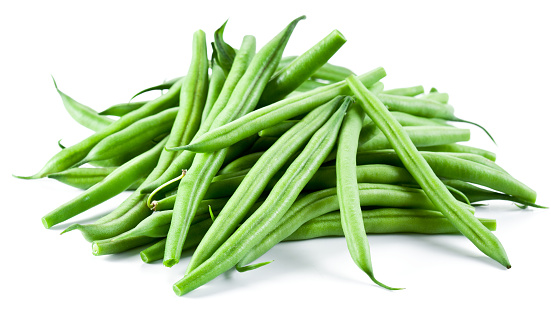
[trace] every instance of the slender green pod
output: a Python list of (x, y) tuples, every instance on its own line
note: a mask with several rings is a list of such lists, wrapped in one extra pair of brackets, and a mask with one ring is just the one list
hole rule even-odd
[(380, 93), (390, 95), (406, 96), (413, 97), (424, 93), (424, 88), (421, 84), (416, 86), (398, 88), (385, 90)]
[(75, 121), (89, 129), (94, 131), (98, 131), (102, 129), (111, 124), (114, 120), (100, 115), (93, 109), (78, 102), (61, 91), (57, 86), (55, 79), (52, 77), (55, 87), (62, 100), (64, 106), (67, 111)]
[(350, 75), (354, 75), (354, 72), (347, 68), (329, 63), (325, 63), (322, 67), (317, 70), (311, 77), (312, 79), (328, 81), (329, 82), (338, 82), (343, 80)]
[(433, 100), (439, 102), (443, 104), (447, 104), (449, 100), (449, 94), (447, 93), (434, 92), (430, 92), (430, 93), (418, 96), (420, 97), (420, 98)]
[(218, 175), (228, 174), (240, 171), (251, 168), (259, 159), (265, 152), (256, 152), (250, 154), (244, 155), (228, 164), (219, 171)]
[(210, 77), (207, 95), (206, 99), (205, 104), (201, 118), (201, 122), (204, 123), (221, 92), (225, 82), (226, 78), (224, 72), (217, 62), (212, 61), (213, 65), (212, 66), (212, 73)]
[(257, 134), (261, 137), (279, 137), (291, 128), (297, 123), (301, 120), (286, 120), (277, 125), (262, 130)]
[(49, 160), (38, 173), (28, 177), (18, 176), (18, 178), (29, 179), (35, 179), (44, 177), (49, 174), (62, 171), (72, 167), (81, 161), (96, 144), (106, 137), (123, 129), (146, 117), (157, 113), (174, 106), (177, 103), (181, 85), (180, 80), (171, 87), (167, 93), (156, 99), (152, 100), (139, 109), (135, 110), (115, 121), (106, 127), (78, 143), (60, 151)]
[(297, 198), (303, 187), (310, 179), (335, 144), (337, 136), (344, 115), (347, 109), (348, 104), (346, 101), (333, 115), (312, 137), (301, 153), (293, 162), (262, 204), (214, 253), (211, 257), (187, 274), (179, 281), (172, 286), (177, 295), (182, 295), (206, 283), (237, 264), (249, 250), (265, 236), (269, 227), (277, 223)]
[(283, 166), (307, 143), (310, 138), (332, 115), (335, 110), (343, 101), (343, 97), (336, 97), (335, 99), (315, 109), (281, 137), (271, 148), (261, 155), (244, 177), (215, 222), (193, 255), (188, 265), (186, 273), (190, 272), (211, 256), (222, 243), (227, 240), (268, 185), (270, 181)]
[(142, 146), (152, 142), (159, 136), (170, 132), (178, 112), (178, 108), (171, 108), (161, 112), (142, 119), (136, 122), (124, 129), (110, 135), (106, 137), (96, 144), (89, 152), (77, 165), (81, 165), (93, 161), (107, 160), (123, 154), (127, 151), (132, 150), (133, 148)]
[(296, 58), (289, 64), (282, 69), (275, 73), (266, 86), (259, 100), (259, 106), (264, 106), (282, 99), (287, 95), (294, 90), (310, 77), (328, 61), (344, 44), (346, 40), (342, 34), (338, 30), (334, 30), (300, 56)]
[[(110, 174), (118, 168), (116, 167), (109, 167), (105, 168), (99, 167), (88, 167), (84, 168), (73, 168), (65, 170), (61, 172), (48, 175), (47, 177), (58, 181), (73, 187), (85, 190), (91, 187), (104, 179)], [(144, 182), (144, 178), (139, 179), (130, 186), (129, 186), (127, 190), (134, 190), (140, 186)]]
[[(468, 141), (470, 138), (470, 130), (452, 127), (442, 126), (404, 126), (403, 129), (416, 147), (432, 146)], [(383, 132), (375, 132), (378, 133), (368, 140), (360, 144), (358, 148), (359, 153), (372, 150), (379, 150), (393, 148)]]
[(50, 227), (73, 217), (97, 205), (127, 189), (131, 185), (138, 179), (144, 176), (153, 169), (163, 147), (167, 140), (163, 140), (152, 149), (146, 153), (135, 158), (126, 164), (118, 168), (99, 183), (82, 193), (78, 196), (47, 214), (41, 219), (46, 229)]
[(357, 266), (371, 278), (373, 282), (387, 289), (394, 290), (396, 289), (382, 283), (375, 278), (371, 261), (370, 249), (363, 221), (359, 195), (358, 182), (356, 175), (356, 155), (358, 147), (358, 140), (365, 114), (357, 104), (353, 104), (349, 109), (343, 123), (338, 139), (336, 163), (336, 182), (337, 194), (341, 215), (341, 223), (350, 255)]
[[(420, 209), (386, 208), (378, 208), (362, 211), (363, 224), (367, 234), (384, 234), (407, 233), (432, 234), (458, 234), (459, 232), (441, 213), (430, 210)], [(282, 241), (290, 241), (303, 240), (324, 237), (344, 236), (344, 232), (341, 224), (340, 212), (331, 212), (311, 220), (302, 225), (294, 232)], [(496, 220), (485, 218), (477, 218), (486, 228), (492, 231), (496, 231)]]
[[(176, 149), (190, 150), (197, 152), (204, 152), (215, 151), (228, 146), (244, 138), (257, 133), (263, 129), (276, 125), (281, 122), (305, 113), (323, 104), (337, 96), (349, 94), (350, 91), (345, 82), (339, 82), (331, 85), (298, 95), (292, 98), (287, 98), (262, 108), (255, 110), (248, 114), (242, 117), (224, 125), (214, 129), (193, 140), (190, 144)], [(378, 68), (359, 77), (366, 86), (371, 86), (385, 76), (385, 72), (383, 68)]]
[(467, 153), (471, 154), (475, 154), (484, 157), (489, 160), (495, 162), (496, 158), (496, 153), (483, 149), (462, 144), (451, 143), (449, 144), (436, 145), (432, 146), (420, 147), (419, 149), (424, 151), (443, 152)]
[[(179, 259), (189, 226), (189, 222), (195, 214), (197, 207), (213, 178), (220, 168), (227, 153), (227, 148), (207, 154), (198, 154), (188, 172), (180, 182), (174, 209), (174, 215), (167, 239), (163, 264), (170, 267), (179, 262)], [(219, 127), (253, 110), (257, 103), (268, 81), (274, 72), (296, 24), (305, 17), (301, 16), (293, 21), (282, 31), (263, 47), (259, 51), (253, 58), (250, 65), (236, 86), (223, 110), (218, 114), (212, 124), (211, 128)]]
[(165, 83), (160, 84), (147, 88), (144, 89), (132, 96), (130, 100), (134, 99), (135, 98), (140, 95), (150, 91), (158, 90), (162, 90), (169, 89), (183, 79), (185, 77), (178, 77), (170, 80), (163, 82)]
[(97, 114), (104, 116), (106, 115), (121, 117), (128, 113), (140, 108), (148, 102), (149, 101), (141, 101), (137, 102), (132, 102), (117, 104), (113, 105), (102, 111)]
[(442, 212), (458, 230), (470, 240), (481, 251), (507, 268), (511, 267), (504, 249), (498, 238), (478, 221), (471, 212), (469, 206), (456, 200), (443, 183), (438, 178), (427, 162), (417, 150), (401, 126), (391, 114), (382, 102), (374, 95), (355, 77), (351, 75), (347, 81), (365, 111), (386, 136), (404, 165), (423, 189), (436, 208)]
[[(455, 179), (484, 186), (494, 190), (520, 198), (531, 203), (535, 203), (536, 199), (536, 192), (509, 174), (496, 168), (477, 162), (473, 159), (466, 158), (466, 153), (442, 153), (436, 152), (420, 151), (419, 153), (429, 165), (437, 176), (450, 179)], [(404, 164), (395, 151), (379, 151), (375, 152), (358, 153), (357, 160), (358, 164), (381, 163), (404, 167)]]

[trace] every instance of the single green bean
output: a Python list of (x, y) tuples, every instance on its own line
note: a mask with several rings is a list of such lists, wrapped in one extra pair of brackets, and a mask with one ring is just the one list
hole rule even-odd
[[(85, 168), (73, 168), (65, 170), (61, 172), (48, 175), (47, 177), (58, 181), (73, 187), (85, 190), (91, 187), (97, 183), (101, 181), (110, 174), (118, 168), (116, 167), (99, 168), (97, 167), (87, 167)], [(134, 190), (140, 186), (143, 182), (144, 178), (139, 179), (130, 186), (129, 186), (127, 190)]]
[(265, 152), (256, 152), (250, 154), (244, 155), (228, 164), (219, 171), (217, 175), (227, 174), (251, 168)]
[(469, 146), (461, 144), (452, 143), (450, 144), (445, 144), (432, 146), (420, 147), (419, 149), (424, 151), (443, 152), (451, 152), (466, 153), (475, 154), (486, 158), (491, 161), (495, 162), (496, 158), (496, 153), (483, 149)]
[(275, 73), (266, 86), (259, 100), (259, 106), (267, 105), (282, 99), (299, 86), (311, 76), (327, 62), (344, 44), (346, 40), (342, 34), (338, 30), (334, 30), (316, 44), (294, 60), (284, 68)]
[(179, 77), (169, 80), (164, 82), (164, 83), (154, 86), (144, 89), (132, 96), (130, 100), (131, 100), (144, 93), (155, 90), (162, 90), (169, 89), (183, 79), (185, 77)]
[[(419, 209), (387, 208), (376, 208), (378, 209), (363, 210), (362, 215), (364, 227), (367, 234), (415, 233), (426, 234), (455, 234), (460, 232), (440, 213), (431, 210)], [(331, 212), (311, 220), (302, 225), (294, 232), (282, 241), (292, 241), (334, 236), (345, 236), (341, 224), (340, 212)], [(486, 227), (492, 231), (496, 231), (496, 222), (494, 219), (482, 218), (477, 218)]]
[(504, 266), (510, 269), (510, 264), (504, 249), (498, 238), (478, 221), (471, 212), (469, 206), (456, 200), (451, 194), (446, 187), (438, 178), (429, 165), (415, 147), (401, 126), (391, 114), (382, 102), (374, 95), (355, 77), (351, 75), (347, 81), (365, 111), (387, 137), (389, 141), (404, 165), (427, 194), (434, 206), (444, 214), (456, 228), (484, 253)]
[(94, 131), (98, 131), (102, 129), (111, 124), (114, 120), (100, 115), (93, 109), (78, 102), (61, 91), (57, 86), (55, 79), (52, 78), (56, 89), (62, 100), (64, 106), (67, 111), (75, 121), (89, 129)]
[(382, 287), (392, 290), (397, 289), (388, 286), (377, 280), (374, 275), (371, 260), (370, 249), (363, 221), (359, 195), (358, 182), (356, 175), (356, 155), (358, 148), (358, 140), (362, 127), (362, 123), (365, 114), (359, 105), (354, 104), (348, 111), (343, 123), (339, 136), (338, 141), (336, 163), (336, 179), (337, 195), (341, 212), (341, 223), (350, 255), (357, 266), (370, 277), (373, 282)]
[(224, 72), (217, 62), (212, 61), (213, 65), (212, 66), (212, 74), (211, 74), (208, 88), (207, 97), (201, 118), (201, 122), (204, 123), (221, 92), (225, 82), (226, 78)]
[(411, 97), (419, 95), (424, 93), (424, 89), (422, 85), (418, 85), (416, 86), (407, 87), (401, 88), (390, 89), (388, 90), (382, 91), (382, 94), (394, 95), (403, 96), (409, 96)]
[(433, 100), (439, 102), (443, 104), (447, 104), (449, 100), (449, 95), (448, 93), (430, 92), (430, 93), (418, 96), (420, 97), (420, 98)]
[(140, 108), (145, 105), (148, 101), (141, 101), (137, 102), (130, 102), (113, 105), (102, 111), (97, 114), (101, 115), (107, 115), (121, 117), (128, 113)]

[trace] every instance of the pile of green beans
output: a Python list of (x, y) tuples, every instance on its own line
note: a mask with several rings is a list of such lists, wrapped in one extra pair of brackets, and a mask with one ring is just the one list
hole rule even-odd
[[(503, 245), (492, 232), (497, 227), (494, 219), (476, 217), (476, 208), (483, 201), (510, 201), (521, 207), (546, 208), (536, 204), (536, 192), (495, 163), (496, 155), (489, 149), (469, 146), (470, 129), (458, 127), (457, 123), (477, 124), (455, 116), (448, 94), (432, 89), (427, 93), (421, 85), (386, 89), (381, 81), (387, 74), (381, 67), (357, 75), (350, 69), (328, 62), (347, 40), (338, 30), (334, 30), (301, 55), (283, 57), (289, 39), (304, 15), (290, 23), (257, 51), (255, 36), (245, 35), (239, 50), (224, 41), (225, 22), (213, 35), (212, 54), (208, 52), (207, 36), (201, 29), (194, 32), (189, 70), (185, 75), (138, 91), (130, 99), (156, 91), (167, 91), (152, 100), (122, 103), (97, 111), (73, 99), (54, 85), (71, 117), (95, 133), (75, 145), (61, 148), (35, 175), (18, 177), (24, 179), (50, 178), (82, 190), (81, 194), (49, 212), (41, 219), (46, 229), (67, 221), (73, 222), (61, 233), (79, 230), (87, 241), (91, 242), (93, 255), (115, 254), (133, 249), (146, 264), (162, 260), (164, 266), (171, 267), (179, 263), (182, 252), (189, 251), (191, 256), (183, 275), (172, 287), (177, 296), (186, 294), (233, 268), (240, 272), (253, 270), (270, 263), (258, 260), (279, 242), (304, 240), (322, 237), (344, 237), (352, 260), (375, 284), (387, 289), (396, 290), (375, 278), (368, 237), (372, 233), (463, 234), (484, 254), (507, 268), (511, 267)], [(128, 197), (117, 207), (93, 223), (81, 224), (74, 217), (123, 192)]]

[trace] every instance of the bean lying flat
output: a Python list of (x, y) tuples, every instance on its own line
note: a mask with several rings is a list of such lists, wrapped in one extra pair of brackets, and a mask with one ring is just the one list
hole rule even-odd
[[(118, 168), (116, 167), (101, 168), (93, 167), (95, 168), (90, 167), (88, 168), (72, 168), (61, 172), (48, 175), (47, 177), (77, 188), (85, 190), (91, 187), (104, 179), (110, 174)], [(143, 182), (145, 178), (141, 178), (134, 183), (128, 187), (128, 190), (134, 190), (140, 186)]]

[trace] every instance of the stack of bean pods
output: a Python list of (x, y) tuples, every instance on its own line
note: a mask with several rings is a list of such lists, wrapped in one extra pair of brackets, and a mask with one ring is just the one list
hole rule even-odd
[(75, 120), (96, 133), (74, 145), (62, 148), (36, 175), (21, 178), (51, 178), (84, 190), (82, 194), (45, 215), (42, 220), (46, 228), (59, 224), (125, 191), (131, 191), (120, 205), (105, 216), (90, 224), (72, 224), (62, 233), (77, 229), (92, 246), (94, 255), (113, 254), (143, 246), (140, 258), (149, 263), (161, 259), (168, 268), (178, 263), (184, 250), (193, 252), (184, 275), (172, 288), (180, 296), (195, 289), (232, 268), (242, 271), (252, 270), (268, 262), (251, 264), (279, 242), (330, 236), (344, 236), (352, 259), (377, 285), (391, 289), (376, 279), (372, 268), (367, 234), (404, 232), (436, 234), (461, 233), (485, 254), (506, 267), (510, 267), (505, 251), (494, 233), (496, 220), (475, 218), (474, 204), (487, 200), (507, 200), (523, 206), (542, 207), (535, 204), (537, 193), (495, 164), (495, 154), (490, 151), (457, 143), (469, 141), (470, 131), (449, 122), (468, 122), (455, 116), (447, 94), (432, 89), (426, 94), (422, 86), (386, 90), (380, 81), (386, 74), (382, 67), (360, 74), (327, 62), (346, 41), (340, 32), (333, 31), (300, 56), (282, 58), (285, 47), (295, 27), (304, 17), (298, 17), (256, 52), (255, 37), (245, 35), (238, 50), (223, 41), (224, 25), (214, 33), (210, 59), (205, 33), (199, 30), (194, 33), (192, 57), (187, 75), (141, 91), (136, 96), (154, 90), (167, 90), (154, 100), (115, 105), (100, 113), (79, 103), (58, 89), (64, 105)]

